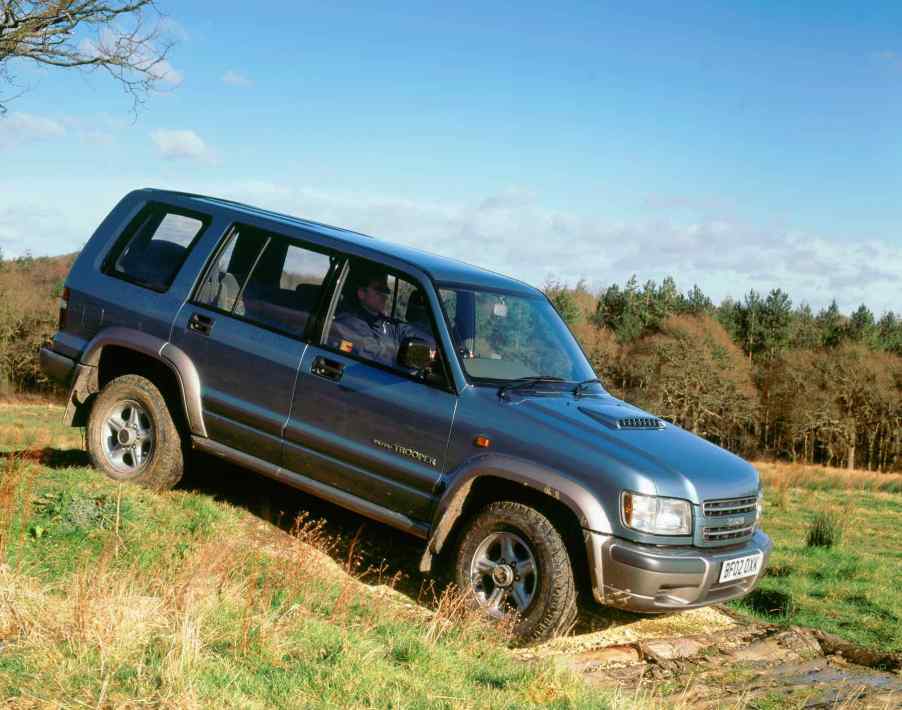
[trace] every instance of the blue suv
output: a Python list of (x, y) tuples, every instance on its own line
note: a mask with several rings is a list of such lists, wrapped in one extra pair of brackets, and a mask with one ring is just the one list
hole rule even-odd
[(420, 568), (427, 573), (442, 558), (465, 594), (494, 617), (515, 616), (515, 634), (527, 643), (567, 631), (576, 617), (578, 593), (604, 604), (644, 612), (678, 611), (747, 595), (763, 573), (772, 544), (761, 528), (762, 499), (758, 474), (747, 461), (608, 394), (573, 337), (544, 294), (526, 284), (479, 268), (333, 227), (211, 197), (148, 189), (128, 194), (103, 221), (75, 263), (65, 285), (58, 333), (40, 355), (45, 372), (70, 388), (65, 421), (87, 428), (87, 447), (94, 465), (112, 478), (162, 490), (179, 482), (188, 449), (199, 449), (399, 528), (426, 541)]

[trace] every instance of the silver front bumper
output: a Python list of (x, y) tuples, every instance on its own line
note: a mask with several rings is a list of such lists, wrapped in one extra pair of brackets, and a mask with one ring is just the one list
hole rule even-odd
[[(593, 594), (599, 603), (639, 612), (661, 612), (692, 608), (723, 602), (743, 596), (751, 591), (764, 573), (773, 544), (766, 534), (759, 530), (748, 540), (739, 544), (716, 548), (678, 547), (672, 548), (634, 543), (620, 538), (589, 532), (594, 567)], [(763, 554), (762, 566), (756, 576), (722, 583), (718, 582), (723, 562), (758, 552)]]

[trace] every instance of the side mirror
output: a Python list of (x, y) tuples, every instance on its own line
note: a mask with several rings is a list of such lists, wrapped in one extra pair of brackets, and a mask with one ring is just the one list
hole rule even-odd
[(403, 368), (412, 370), (419, 372), (425, 369), (432, 361), (429, 345), (424, 339), (413, 337), (404, 339), (400, 346), (398, 356), (398, 362)]

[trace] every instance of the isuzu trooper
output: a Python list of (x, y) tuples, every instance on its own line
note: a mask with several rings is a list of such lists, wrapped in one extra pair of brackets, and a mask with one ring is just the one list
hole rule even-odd
[(542, 292), (522, 282), (463, 263), (321, 224), (204, 196), (148, 189), (131, 192), (111, 211), (78, 257), (65, 284), (58, 333), (40, 355), (45, 372), (70, 388), (66, 422), (87, 428), (87, 446), (94, 465), (114, 479), (165, 490), (180, 481), (188, 448), (194, 447), (406, 531), (424, 541), (421, 569), (429, 572), (438, 558), (447, 561), (460, 588), (492, 616), (516, 615), (516, 634), (522, 642), (538, 641), (568, 629), (575, 617), (578, 592), (606, 605), (644, 612), (673, 612), (747, 595), (763, 572), (772, 543), (761, 528), (762, 498), (758, 473), (748, 462), (607, 393), (571, 333)]

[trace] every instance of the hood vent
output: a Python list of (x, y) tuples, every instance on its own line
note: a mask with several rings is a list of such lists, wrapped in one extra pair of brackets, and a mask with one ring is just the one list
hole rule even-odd
[(617, 424), (618, 429), (659, 429), (664, 428), (664, 422), (658, 418), (652, 417), (631, 417), (620, 419)]
[[(647, 430), (656, 430), (665, 428), (665, 422), (657, 417), (649, 416), (643, 416), (641, 411), (634, 408), (616, 407), (581, 407), (580, 411), (601, 423), (614, 429)], [(636, 411), (638, 415), (623, 417), (624, 409)]]

